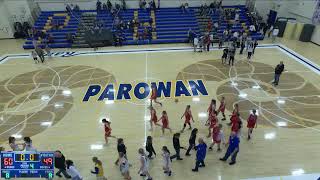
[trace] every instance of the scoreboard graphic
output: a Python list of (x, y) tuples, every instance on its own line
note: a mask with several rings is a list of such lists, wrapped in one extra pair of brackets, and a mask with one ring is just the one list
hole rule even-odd
[(0, 155), (1, 161), (1, 168), (0, 166), (1, 174), (1, 179), (20, 178), (41, 178), (52, 179), (54, 174), (54, 152), (38, 152), (16, 151), (2, 151)]

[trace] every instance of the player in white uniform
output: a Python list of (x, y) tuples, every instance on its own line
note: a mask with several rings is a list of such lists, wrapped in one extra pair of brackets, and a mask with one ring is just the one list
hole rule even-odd
[(163, 162), (163, 167), (164, 173), (168, 175), (169, 176), (171, 176), (172, 171), (171, 170), (171, 163), (170, 156), (170, 152), (166, 146), (163, 146), (162, 150), (163, 154), (162, 152)]
[(147, 180), (152, 180), (152, 178), (149, 173), (148, 170), (149, 163), (145, 153), (143, 149), (141, 147), (138, 151), (140, 158), (139, 156), (140, 164), (141, 162), (140, 168), (138, 172), (139, 175), (140, 173), (140, 176), (147, 176)]

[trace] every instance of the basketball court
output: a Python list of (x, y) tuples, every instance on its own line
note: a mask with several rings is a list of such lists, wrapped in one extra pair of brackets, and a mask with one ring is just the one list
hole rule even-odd
[[(47, 151), (61, 150), (68, 159), (72, 159), (85, 179), (95, 179), (94, 175), (90, 174), (93, 164), (90, 159), (95, 155), (103, 161), (105, 174), (111, 180), (122, 179), (119, 168), (113, 164), (117, 157), (116, 139), (111, 139), (109, 144), (105, 146), (102, 118), (107, 118), (111, 121), (112, 135), (123, 139), (127, 147), (129, 160), (132, 165), (130, 171), (133, 179), (142, 179), (137, 173), (139, 166), (137, 149), (143, 147), (147, 135), (153, 136), (157, 157), (150, 162), (151, 174), (155, 180), (170, 179), (208, 179), (225, 180), (278, 176), (270, 179), (279, 179), (283, 176), (318, 173), (319, 160), (320, 110), (320, 58), (319, 47), (313, 44), (294, 41), (282, 41), (274, 43), (262, 41), (257, 49), (251, 62), (247, 62), (246, 55), (236, 55), (234, 67), (221, 64), (222, 49), (213, 48), (210, 52), (196, 53), (187, 45), (128, 46), (120, 48), (103, 48), (96, 51), (89, 49), (74, 49), (54, 50), (53, 58), (46, 58), (45, 64), (35, 64), (27, 51), (15, 50), (21, 44), (12, 42), (1, 45), (2, 53), (0, 68), (0, 140), (5, 149), (9, 150), (7, 139), (13, 135), (19, 140), (25, 136), (31, 136), (34, 145), (38, 150)], [(181, 130), (184, 120), (180, 119), (186, 106), (190, 104), (195, 121), (193, 126), (199, 129), (198, 137), (203, 137), (208, 145), (212, 140), (206, 137), (208, 131), (205, 125), (207, 118), (207, 108), (212, 98), (220, 100), (222, 96), (226, 96), (227, 116), (231, 114), (233, 104), (239, 103), (241, 117), (244, 123), (238, 157), (236, 165), (231, 166), (218, 160), (224, 155), (226, 147), (220, 152), (216, 152), (216, 147), (207, 153), (206, 166), (197, 173), (191, 171), (195, 162), (195, 151), (191, 157), (184, 157), (185, 151), (181, 152), (183, 161), (172, 161), (173, 177), (166, 177), (162, 171), (161, 147), (166, 144), (173, 154), (172, 137), (168, 130), (163, 137), (159, 126), (149, 131), (150, 114), (148, 108), (150, 104), (148, 98), (143, 100), (134, 99), (128, 100), (98, 101), (98, 96), (90, 98), (88, 102), (82, 102), (89, 85), (98, 84), (103, 88), (110, 83), (117, 85), (125, 83), (134, 85), (140, 82), (169, 82), (195, 80), (203, 80), (209, 96), (174, 97), (160, 98), (163, 107), (155, 105), (158, 117), (163, 110), (167, 111), (171, 128), (177, 133)], [(258, 110), (258, 128), (254, 130), (253, 139), (246, 141), (246, 120), (252, 108)], [(285, 70), (277, 87), (272, 86), (274, 67), (281, 61), (285, 62)], [(181, 145), (187, 147), (190, 131), (186, 130), (181, 136)], [(220, 121), (227, 138), (231, 129), (225, 124), (230, 121)]]

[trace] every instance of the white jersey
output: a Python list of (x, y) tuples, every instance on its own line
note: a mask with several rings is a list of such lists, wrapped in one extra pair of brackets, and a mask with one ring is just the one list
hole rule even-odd
[(82, 179), (82, 177), (79, 172), (74, 166), (70, 166), (70, 167), (66, 169), (67, 173), (73, 178), (77, 178), (77, 177), (81, 179)]
[(279, 32), (279, 29), (273, 29), (273, 34), (272, 32), (273, 36), (277, 36)]
[(148, 168), (149, 164), (148, 160), (145, 155), (141, 155), (139, 159), (140, 159), (141, 162), (143, 162), (142, 172), (139, 173), (145, 174), (145, 172), (148, 172)]
[(168, 168), (172, 167), (171, 166), (170, 154), (166, 152), (162, 154), (163, 160), (163, 167)]
[(197, 46), (199, 43), (199, 39), (198, 38), (194, 38), (194, 46)]

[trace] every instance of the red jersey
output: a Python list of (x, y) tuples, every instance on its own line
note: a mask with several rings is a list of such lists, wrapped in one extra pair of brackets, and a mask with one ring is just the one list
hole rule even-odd
[(219, 107), (219, 111), (224, 113), (225, 111), (225, 102), (223, 101), (222, 100)]
[(167, 128), (169, 124), (168, 116), (166, 115), (164, 115), (161, 117), (162, 121), (162, 126), (163, 128)]
[(234, 123), (232, 123), (231, 131), (237, 133), (238, 133), (238, 132), (240, 128), (240, 120)]
[(156, 123), (158, 119), (156, 113), (156, 112), (153, 108), (151, 111), (151, 122), (152, 120), (155, 124)]
[(154, 88), (153, 87), (151, 94), (151, 98), (149, 99), (153, 100), (157, 98), (157, 90)]
[(219, 136), (220, 130), (218, 126), (215, 126), (212, 130), (212, 140), (216, 143), (220, 143), (221, 141), (221, 140)]
[(237, 122), (238, 118), (237, 116), (238, 112), (238, 108), (235, 108), (232, 113), (231, 118), (230, 116), (231, 123)]
[(210, 128), (214, 128), (214, 127), (218, 120), (217, 119), (216, 113), (214, 112), (210, 114), (209, 117)]
[(105, 135), (108, 136), (112, 135), (111, 134), (111, 130), (112, 131), (111, 127), (106, 124), (104, 124)]
[(207, 111), (209, 114), (210, 115), (214, 110), (215, 112), (215, 104), (214, 104), (211, 102), (209, 106)]
[(250, 114), (250, 115), (247, 121), (247, 127), (250, 128), (254, 128), (256, 124), (257, 120), (257, 115)]
[(192, 115), (190, 109), (189, 111), (185, 111), (184, 115), (185, 117), (185, 123), (190, 123), (190, 122)]

